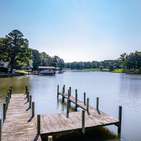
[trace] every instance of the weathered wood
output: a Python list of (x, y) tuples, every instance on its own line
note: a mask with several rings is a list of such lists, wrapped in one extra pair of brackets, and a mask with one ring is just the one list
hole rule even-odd
[(84, 105), (86, 105), (86, 92), (84, 92)]
[(59, 99), (59, 85), (57, 85), (57, 99)]
[(39, 113), (37, 116), (37, 134), (40, 135), (41, 129), (41, 119)]
[(63, 85), (62, 92), (62, 103), (64, 103), (65, 98), (64, 94), (65, 96), (65, 85)]
[(97, 97), (96, 100), (96, 109), (99, 114), (100, 114), (99, 105), (99, 97)]
[(82, 133), (85, 134), (85, 111), (83, 109), (82, 114)]
[(3, 103), (3, 123), (5, 121), (6, 115), (6, 105), (7, 104)]
[(87, 98), (87, 113), (90, 114), (89, 109), (89, 98)]
[(67, 106), (66, 117), (69, 118), (69, 114), (70, 104), (69, 96), (70, 98), (69, 91), (68, 89), (68, 93)]
[(36, 103), (32, 102), (32, 117), (36, 116), (35, 115), (35, 104)]
[(30, 94), (29, 99), (29, 108), (31, 108), (32, 104), (32, 96)]
[(119, 106), (119, 114), (118, 119), (119, 117), (118, 130), (118, 136), (121, 137), (121, 129), (122, 117), (122, 106)]
[[(41, 134), (54, 135), (52, 134), (68, 132), (73, 130), (74, 132), (75, 130), (77, 131), (81, 130), (82, 132), (82, 112), (70, 112), (69, 114), (69, 118), (65, 118), (67, 117), (63, 114), (62, 113), (50, 115), (42, 115), (41, 118), (42, 127), (41, 128)], [(90, 114), (89, 116), (85, 110), (85, 129), (88, 128), (101, 127), (110, 125), (114, 125), (119, 122), (118, 121), (118, 120), (104, 113), (98, 114), (96, 110), (90, 108)]]
[[(3, 124), (2, 129), (2, 141), (32, 141), (36, 139), (37, 135), (36, 118), (37, 117), (35, 117), (31, 119), (31, 111), (29, 110), (25, 110), (27, 109), (29, 105), (26, 101), (24, 94), (13, 94), (11, 97), (8, 108), (6, 114), (6, 118)], [(40, 137), (38, 137), (36, 141), (41, 141)]]
[(6, 109), (7, 111), (9, 101), (9, 97), (7, 95), (5, 99), (6, 105)]
[(77, 89), (75, 89), (75, 111), (77, 111), (77, 110), (78, 105), (77, 107), (78, 96)]

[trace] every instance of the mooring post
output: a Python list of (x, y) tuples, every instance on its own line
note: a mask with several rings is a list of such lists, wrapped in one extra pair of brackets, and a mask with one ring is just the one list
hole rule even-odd
[(71, 87), (69, 87), (69, 96), (71, 96)]
[(2, 130), (2, 122), (0, 118), (0, 141), (3, 141), (1, 140)]
[(27, 98), (28, 87), (26, 86), (25, 86), (25, 92)]
[(30, 96), (28, 91), (27, 94), (27, 102), (29, 102)]
[(67, 109), (66, 113), (67, 111), (66, 117), (69, 118), (69, 114), (70, 104), (70, 99), (69, 98), (70, 94), (69, 93), (70, 93), (68, 89), (68, 94), (67, 103)]
[(36, 103), (32, 102), (32, 117), (36, 116), (35, 115), (35, 104)]
[(12, 86), (9, 87), (9, 93), (11, 99), (12, 90)]
[(99, 114), (100, 114), (99, 105), (99, 97), (97, 97), (96, 100), (96, 109), (98, 113)]
[(5, 99), (6, 105), (6, 111), (8, 109), (9, 97), (7, 95)]
[(63, 90), (62, 91), (64, 95), (65, 93), (65, 85), (63, 85)]
[(86, 104), (87, 108), (87, 110), (88, 116), (90, 114), (89, 109), (89, 98), (87, 98), (87, 106)]
[(48, 141), (53, 141), (53, 136), (48, 136)]
[(77, 89), (75, 89), (75, 111), (77, 111), (77, 108), (78, 104), (77, 106), (78, 96)]
[(37, 134), (40, 135), (41, 125), (41, 118), (39, 114), (37, 116)]
[(29, 108), (31, 108), (32, 102), (32, 96), (30, 94), (29, 99)]
[(84, 105), (86, 105), (86, 92), (84, 92)]
[(85, 134), (85, 111), (83, 109), (82, 114), (82, 133)]
[(65, 95), (64, 97), (65, 93), (65, 85), (63, 85), (62, 92), (62, 103), (64, 103), (65, 99)]
[(57, 85), (57, 99), (59, 99), (59, 85)]
[(71, 107), (71, 103), (70, 99), (71, 95), (71, 87), (69, 87), (69, 107)]
[(3, 103), (3, 123), (6, 117), (6, 105), (7, 104)]
[(122, 106), (119, 106), (119, 112), (118, 119), (119, 117), (118, 130), (118, 136), (121, 137), (121, 129), (122, 117)]

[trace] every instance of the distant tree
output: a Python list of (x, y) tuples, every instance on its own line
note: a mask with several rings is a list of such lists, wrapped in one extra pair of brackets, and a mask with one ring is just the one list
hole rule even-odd
[(38, 50), (32, 49), (32, 65), (34, 70), (38, 69), (39, 65), (41, 64), (41, 60), (39, 51)]

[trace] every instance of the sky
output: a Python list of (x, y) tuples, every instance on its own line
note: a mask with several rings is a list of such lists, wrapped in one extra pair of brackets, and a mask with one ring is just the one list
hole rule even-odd
[(58, 55), (66, 61), (64, 62), (81, 61), (104, 60), (111, 59), (115, 59), (119, 57), (123, 52), (129, 53), (137, 50), (141, 52), (141, 0), (0, 0), (0, 37), (4, 36), (14, 29), (20, 30), (29, 41), (29, 47), (32, 48), (37, 49), (41, 52), (44, 51), (51, 56)]

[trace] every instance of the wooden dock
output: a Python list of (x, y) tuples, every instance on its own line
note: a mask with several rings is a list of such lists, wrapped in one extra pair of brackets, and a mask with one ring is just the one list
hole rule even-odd
[(37, 130), (35, 122), (36, 122), (36, 118), (32, 116), (31, 108), (29, 106), (29, 102), (27, 102), (27, 99), (26, 99), (24, 94), (12, 94), (9, 98), (9, 100), (7, 100), (7, 104), (4, 106), (3, 107), (3, 121), (4, 121), (2, 126), (1, 135), (1, 141), (41, 141), (40, 135), (39, 137), (37, 134)]
[[(24, 94), (8, 94), (8, 96), (6, 99), (6, 104), (3, 105), (3, 123), (2, 128), (0, 131), (1, 141), (41, 141), (43, 136), (44, 136), (47, 141), (47, 139), (51, 141), (53, 140), (52, 136), (56, 134), (69, 132), (72, 131), (81, 131), (84, 135), (87, 128), (101, 127), (111, 125), (116, 125), (118, 128), (118, 134), (120, 137), (121, 131), (121, 125), (122, 109), (120, 106), (119, 111), (119, 119), (116, 119), (110, 116), (99, 110), (99, 100), (97, 97), (97, 104), (96, 109), (93, 107), (89, 105), (89, 101), (88, 97), (86, 100), (86, 94), (84, 94), (84, 101), (80, 101), (78, 98), (77, 89), (75, 92), (75, 96), (72, 96), (71, 92), (71, 88), (69, 88), (68, 93), (65, 93), (65, 89), (64, 85), (61, 93), (59, 90), (59, 85), (57, 88), (57, 98), (61, 97), (62, 102), (66, 101), (67, 105), (67, 111), (66, 113), (62, 113), (50, 115), (39, 115), (35, 116), (34, 102), (32, 102), (32, 96), (30, 96), (27, 87), (26, 90), (26, 95)], [(72, 102), (75, 106), (75, 111), (73, 112), (69, 112), (70, 107)], [(77, 108), (79, 108), (82, 110), (77, 111)]]

